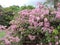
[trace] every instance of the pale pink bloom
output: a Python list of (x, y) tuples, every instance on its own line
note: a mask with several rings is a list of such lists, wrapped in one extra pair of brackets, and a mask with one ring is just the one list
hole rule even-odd
[(49, 28), (52, 30), (54, 30), (54, 27), (52, 26)]
[(38, 45), (40, 44), (35, 44)]
[(44, 32), (48, 29), (46, 27), (42, 27), (43, 32)]
[(41, 45), (43, 45), (42, 41), (40, 44)]
[(52, 31), (52, 29), (48, 28), (47, 30), (48, 30), (50, 34)]
[(60, 8), (58, 8), (56, 12), (56, 18), (59, 19), (60, 19)]
[(36, 17), (37, 21), (41, 20), (40, 19), (40, 17)]
[(7, 39), (5, 39), (5, 45), (11, 45), (11, 42)]
[(35, 28), (39, 25), (37, 24), (39, 23), (35, 22), (33, 24)]
[(60, 44), (59, 43), (58, 40), (55, 44), (56, 45)]
[(40, 13), (41, 10), (38, 8), (36, 8), (35, 11), (37, 14)]
[(18, 25), (12, 25), (10, 26), (11, 30), (16, 30), (17, 26)]
[(34, 28), (34, 26), (30, 26), (28, 27), (29, 29)]
[(38, 24), (39, 26), (43, 26), (43, 22), (39, 22)]
[(10, 36), (12, 34), (12, 30), (6, 30), (6, 35), (4, 36)]
[(56, 11), (52, 11), (51, 14), (56, 14), (58, 12)]
[(50, 34), (52, 31), (52, 29), (46, 27), (42, 27), (43, 32), (49, 31)]
[(46, 18), (44, 18), (44, 22), (48, 22), (48, 19)]
[(44, 4), (43, 6), (39, 1), (37, 4), (41, 10), (41, 8), (44, 8)]
[(41, 13), (40, 11), (41, 15), (45, 15), (46, 13), (45, 14), (45, 9), (43, 9), (45, 8), (41, 9)]
[(7, 26), (0, 25), (0, 30), (5, 30)]
[(52, 45), (51, 41), (50, 43), (49, 41), (49, 45)]
[(17, 36), (16, 38), (16, 42), (19, 42), (20, 40)]
[(30, 20), (31, 19), (34, 19), (36, 17), (33, 15), (29, 15)]
[(43, 19), (44, 17), (43, 13), (41, 16), (40, 14), (40, 18)]
[(12, 40), (16, 37), (11, 36), (7, 37), (11, 40), (9, 41), (12, 42), (15, 40)]
[(48, 22), (44, 22), (44, 27), (50, 27), (50, 23)]
[(49, 14), (49, 10), (47, 8), (45, 11), (45, 14)]
[(55, 39), (58, 39), (58, 36), (55, 36)]
[(51, 14), (54, 14), (54, 12), (51, 12)]
[(30, 35), (28, 35), (29, 39), (31, 40), (35, 40), (36, 36)]
[(25, 9), (27, 10), (22, 10), (20, 13), (21, 16), (24, 16), (29, 15), (30, 10), (29, 10)]
[(30, 15), (33, 15), (37, 13), (35, 11), (37, 10), (33, 9), (32, 11), (31, 9)]
[(10, 20), (10, 24), (14, 24), (14, 21), (16, 20), (12, 20), (11, 22)]
[(34, 15), (30, 15), (29, 17), (30, 18), (28, 19), (33, 21), (35, 18), (35, 16)]
[(20, 40), (18, 37), (14, 37), (13, 36), (12, 41), (17, 42), (21, 41)]
[(16, 38), (14, 37), (11, 38), (12, 42), (16, 42)]
[(30, 20), (29, 21), (29, 22), (31, 26), (34, 21)]
[(60, 3), (58, 3), (57, 6), (60, 7)]
[(57, 20), (58, 19), (60, 19), (60, 14), (58, 12), (56, 15)]

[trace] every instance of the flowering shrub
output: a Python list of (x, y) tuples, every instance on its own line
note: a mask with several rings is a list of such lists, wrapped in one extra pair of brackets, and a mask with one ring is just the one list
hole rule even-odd
[[(60, 13), (58, 12), (60, 12), (59, 8), (60, 10), (60, 5), (59, 4), (57, 5), (58, 9), (56, 11), (55, 9), (51, 10), (52, 9), (48, 8), (41, 4), (39, 4), (38, 8), (37, 8), (30, 10), (25, 9), (27, 10), (23, 10), (19, 12), (19, 16), (15, 18), (15, 19), (10, 22), (11, 26), (3, 30), (7, 30), (4, 32), (6, 32), (5, 36), (1, 39), (5, 45), (13, 45), (14, 44), (15, 45), (21, 45), (19, 44), (23, 45), (22, 44), (27, 42), (25, 42), (25, 39), (30, 41), (28, 42), (33, 42), (31, 41), (35, 42), (35, 45), (46, 45), (44, 44), (48, 45), (46, 44), (51, 45), (58, 45), (60, 42), (60, 38), (59, 40), (60, 36), (59, 33), (60, 35)], [(16, 43), (17, 42), (19, 43)], [(23, 43), (21, 43), (21, 42), (22, 42)], [(12, 43), (12, 44), (11, 44), (11, 43)]]

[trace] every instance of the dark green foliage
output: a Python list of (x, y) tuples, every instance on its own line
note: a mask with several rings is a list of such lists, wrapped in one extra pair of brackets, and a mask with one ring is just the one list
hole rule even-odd
[(31, 9), (32, 9), (36, 8), (30, 5), (27, 6), (22, 6), (21, 5), (20, 10)]

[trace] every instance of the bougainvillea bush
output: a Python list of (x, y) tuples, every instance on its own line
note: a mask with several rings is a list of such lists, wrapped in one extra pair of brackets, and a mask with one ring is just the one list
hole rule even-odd
[(5, 32), (5, 36), (4, 37), (0, 39), (1, 41), (1, 45), (5, 44), (6, 45), (60, 45), (60, 34), (59, 36), (60, 32), (60, 3), (57, 4), (57, 9), (53, 8), (53, 9), (45, 7), (45, 6), (39, 3), (37, 8), (30, 10), (25, 9), (27, 10), (23, 10), (19, 12), (19, 16), (16, 17), (16, 18), (9, 23), (11, 24), (10, 27), (8, 27), (4, 26), (0, 27), (1, 28), (1, 32), (4, 31)]

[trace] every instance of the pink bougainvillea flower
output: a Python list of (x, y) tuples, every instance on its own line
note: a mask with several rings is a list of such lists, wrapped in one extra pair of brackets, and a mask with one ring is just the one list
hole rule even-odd
[(28, 35), (29, 39), (31, 40), (35, 40), (36, 36), (30, 35)]
[(50, 23), (48, 22), (44, 22), (44, 27), (50, 27)]
[(10, 41), (13, 42), (19, 42), (21, 40), (17, 37), (9, 37)]
[(20, 40), (20, 38), (16, 37), (15, 36), (16, 40), (15, 42), (19, 42)]
[(60, 3), (56, 3), (58, 4), (56, 6), (60, 7)]
[(11, 42), (9, 40), (5, 39), (5, 45), (11, 45)]
[(59, 19), (60, 19), (60, 12), (56, 14), (56, 18)]
[(43, 22), (39, 22), (38, 26), (43, 26)]
[(60, 44), (59, 43), (58, 40), (55, 44), (56, 45)]
[(48, 22), (48, 19), (46, 18), (44, 18), (44, 22)]
[(18, 25), (11, 25), (9, 28), (12, 30), (16, 30), (17, 26)]
[(52, 45), (51, 41), (50, 43), (49, 41), (49, 45)]

